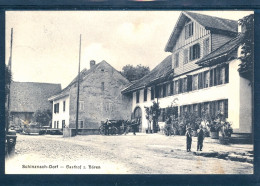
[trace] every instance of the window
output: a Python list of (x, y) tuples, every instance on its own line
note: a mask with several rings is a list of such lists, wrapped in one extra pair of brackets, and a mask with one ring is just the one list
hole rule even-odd
[(155, 86), (155, 98), (159, 98), (159, 97), (160, 93), (159, 95), (160, 91), (160, 87), (159, 86)]
[(192, 75), (187, 75), (187, 91), (192, 91)]
[(63, 111), (65, 112), (66, 101), (63, 101)]
[(84, 110), (84, 101), (79, 101), (79, 110), (82, 111)]
[(185, 39), (187, 39), (193, 35), (193, 22), (190, 23), (185, 26)]
[(205, 87), (203, 87), (204, 81), (203, 83), (204, 79), (203, 73), (199, 73), (198, 76), (198, 88), (201, 89)]
[(177, 81), (179, 80), (175, 81), (174, 86), (175, 84), (174, 89), (174, 94), (178, 94), (179, 92), (179, 81)]
[(154, 87), (151, 87), (151, 100), (155, 99), (154, 98)]
[(104, 82), (101, 82), (101, 91), (104, 91)]
[(62, 128), (65, 128), (65, 120), (62, 120)]
[(54, 121), (54, 128), (56, 128), (56, 121)]
[(200, 45), (198, 44), (196, 44), (190, 47), (190, 52), (189, 55), (190, 53), (189, 57), (190, 61), (200, 58)]
[(147, 101), (147, 88), (145, 88), (144, 91), (144, 101)]
[(176, 53), (174, 59), (174, 65), (176, 68), (179, 67), (179, 53)]
[(183, 55), (183, 63), (186, 64), (188, 63), (188, 49), (185, 49)]
[(57, 104), (54, 104), (54, 113), (59, 113), (59, 103), (55, 103)]
[(219, 84), (224, 84), (225, 82), (225, 67), (221, 67), (223, 68), (220, 68), (220, 77)]
[(210, 79), (210, 75), (209, 71), (205, 71), (204, 74), (204, 88), (205, 88), (209, 87)]
[(198, 75), (193, 75), (192, 80), (192, 90), (197, 90), (198, 88)]
[(187, 92), (187, 78), (184, 78), (183, 81), (183, 92)]
[(179, 80), (179, 93), (182, 93), (183, 91), (183, 79), (179, 79), (178, 82)]
[(140, 93), (138, 90), (136, 93), (136, 103), (139, 103), (139, 99)]
[(174, 93), (174, 84), (173, 80), (170, 84), (170, 94), (173, 95)]
[(57, 128), (59, 128), (59, 121), (57, 121)]
[(162, 97), (166, 97), (166, 85), (165, 83), (162, 87), (162, 93), (163, 91), (162, 96)]
[(80, 121), (80, 128), (83, 128), (84, 124), (83, 121)]
[(203, 54), (204, 56), (208, 54), (209, 54), (210, 49), (209, 51), (210, 47), (209, 49), (209, 38), (205, 38), (207, 39), (204, 39), (203, 44)]

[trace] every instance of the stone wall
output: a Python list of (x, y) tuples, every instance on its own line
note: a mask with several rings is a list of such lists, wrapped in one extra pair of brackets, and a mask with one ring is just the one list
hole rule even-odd
[[(79, 116), (79, 129), (81, 129), (81, 123), (83, 120), (83, 129), (98, 129), (102, 121), (106, 121), (106, 118), (118, 120), (124, 119), (130, 119), (131, 115), (131, 111), (132, 103), (130, 98), (125, 96), (121, 94), (122, 89), (124, 89), (130, 82), (125, 78), (117, 71), (111, 66), (107, 62), (103, 61), (97, 65), (91, 73), (86, 76), (80, 84), (80, 94), (79, 99), (80, 103)], [(76, 112), (76, 108), (77, 86), (73, 86), (70, 90), (70, 128), (75, 128)]]

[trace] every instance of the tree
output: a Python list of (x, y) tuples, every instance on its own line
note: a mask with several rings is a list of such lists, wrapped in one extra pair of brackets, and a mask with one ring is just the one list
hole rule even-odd
[(254, 54), (254, 16), (255, 15), (251, 14), (239, 20), (239, 25), (240, 25), (245, 29), (244, 33), (244, 37), (242, 43), (241, 53), (241, 57), (239, 58), (242, 62), (238, 70), (242, 76), (248, 79), (249, 79), (250, 83), (252, 83), (253, 79), (253, 74)]
[(9, 108), (10, 110), (9, 105), (10, 107), (9, 102), (11, 100), (7, 100), (10, 95), (10, 84), (12, 80), (12, 75), (10, 70), (8, 66), (5, 65), (5, 104), (6, 102), (5, 107), (5, 123), (6, 131), (8, 131), (9, 125)]
[(148, 119), (149, 125), (148, 129), (150, 132), (150, 125), (152, 121), (153, 121), (153, 122), (156, 126), (153, 127), (157, 127), (153, 129), (156, 131), (157, 131), (158, 123), (158, 119), (161, 113), (161, 109), (160, 108), (159, 103), (157, 103), (154, 101), (152, 106), (148, 107), (145, 107), (146, 117), (147, 121)]
[(132, 65), (127, 65), (122, 68), (122, 70), (121, 74), (125, 77), (130, 81), (134, 81), (139, 79), (143, 77), (149, 73), (150, 72), (150, 68), (145, 66), (143, 66), (140, 64), (135, 67)]
[(40, 111), (42, 110), (38, 110), (34, 113), (34, 117), (33, 115), (35, 121), (41, 124), (41, 126), (49, 126), (49, 124), (52, 118), (52, 112), (50, 110), (46, 110)]
[(10, 92), (10, 84), (12, 80), (12, 77), (10, 69), (9, 70), (8, 66), (5, 66), (5, 102)]

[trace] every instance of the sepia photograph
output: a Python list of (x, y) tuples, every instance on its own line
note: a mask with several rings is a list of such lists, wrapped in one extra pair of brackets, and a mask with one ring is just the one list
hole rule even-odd
[(186, 174), (199, 175), (254, 174), (254, 147), (253, 134), (254, 124), (253, 120), (254, 106), (253, 92), (254, 50), (254, 10), (240, 10), (196, 11), (192, 10), (130, 11), (125, 10), (115, 11), (94, 10), (74, 11), (5, 11), (5, 174), (162, 174), (173, 175)]

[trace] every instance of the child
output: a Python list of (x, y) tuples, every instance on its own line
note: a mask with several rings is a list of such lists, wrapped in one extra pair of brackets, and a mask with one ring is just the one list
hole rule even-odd
[(186, 140), (187, 148), (187, 152), (190, 152), (191, 150), (192, 138), (191, 129), (189, 126), (186, 133)]
[(204, 136), (204, 132), (202, 128), (202, 125), (200, 125), (200, 130), (199, 128), (198, 133), (197, 148), (197, 152), (198, 150), (202, 151)]

